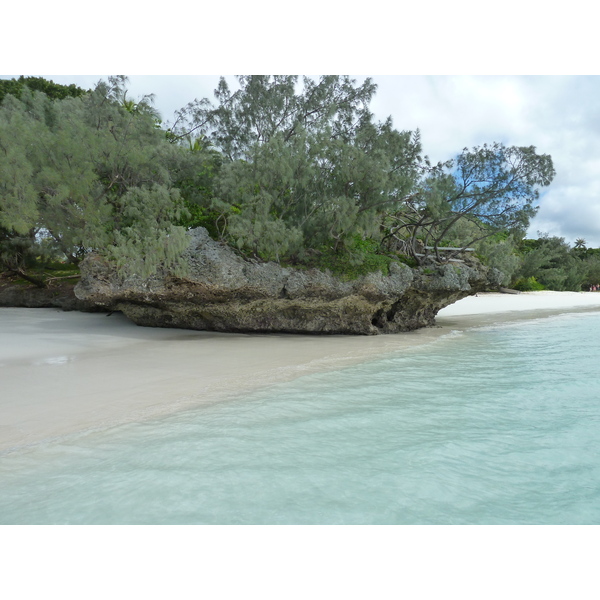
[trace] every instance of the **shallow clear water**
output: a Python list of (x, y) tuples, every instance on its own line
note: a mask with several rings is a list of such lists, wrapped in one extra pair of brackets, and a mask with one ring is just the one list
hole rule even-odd
[(157, 421), (124, 426), (100, 433), (92, 433), (0, 458), (0, 523), (252, 524), (600, 524), (600, 313), (585, 313), (471, 330), (445, 337), (425, 347), (339, 371), (309, 375), (230, 402), (186, 412)]

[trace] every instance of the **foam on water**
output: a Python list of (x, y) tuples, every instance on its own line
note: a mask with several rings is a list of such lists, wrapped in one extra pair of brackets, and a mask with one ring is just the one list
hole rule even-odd
[(600, 524), (600, 381), (597, 373), (600, 355), (600, 313), (587, 313), (482, 328), (447, 336), (419, 349), (334, 372), (311, 374), (246, 397), (165, 418), (71, 438), (0, 459), (0, 523), (34, 523), (331, 524), (497, 524)]

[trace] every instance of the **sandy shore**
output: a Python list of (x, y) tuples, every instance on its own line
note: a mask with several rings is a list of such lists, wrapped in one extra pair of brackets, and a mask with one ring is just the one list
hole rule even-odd
[(465, 299), (441, 311), (437, 319), (438, 327), (405, 334), (369, 337), (353, 336), (244, 335), (137, 327), (121, 315), (90, 314), (43, 309), (0, 308), (0, 454), (76, 433), (159, 416), (205, 403), (217, 402), (270, 384), (292, 379), (310, 372), (338, 368), (391, 352), (409, 352), (420, 345), (429, 343), (452, 330), (516, 319), (541, 317), (564, 312), (600, 309), (600, 293), (535, 292), (516, 295), (502, 294), (483, 294)]

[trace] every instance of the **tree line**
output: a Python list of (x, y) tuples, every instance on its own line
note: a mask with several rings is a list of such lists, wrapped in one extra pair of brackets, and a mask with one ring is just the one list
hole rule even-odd
[(584, 238), (578, 238), (572, 247), (562, 238), (540, 233), (538, 239), (523, 239), (516, 244), (515, 253), (518, 259), (517, 265), (511, 276), (513, 287), (525, 291), (533, 291), (546, 289), (561, 291), (575, 291), (588, 290), (600, 284), (600, 249), (587, 248)]
[[(186, 243), (185, 229), (204, 225), (214, 239), (225, 242), (249, 259), (325, 268), (349, 274), (385, 268), (396, 259), (414, 266), (447, 260), (471, 246), (482, 261), (505, 272), (507, 280), (535, 278), (542, 285), (576, 285), (575, 277), (559, 275), (562, 253), (547, 239), (532, 249), (522, 243), (542, 188), (549, 186), (555, 174), (551, 157), (533, 148), (492, 143), (462, 151), (457, 157), (433, 165), (423, 152), (419, 131), (397, 131), (390, 118), (378, 122), (368, 108), (377, 88), (370, 78), (359, 84), (348, 76), (325, 76), (317, 80), (292, 76), (239, 76), (234, 89), (221, 77), (213, 99), (194, 100), (176, 113), (172, 124), (162, 124), (149, 96), (136, 100), (127, 97), (127, 78), (116, 75), (87, 91), (31, 77), (0, 81), (0, 261), (3, 269), (35, 280), (32, 267), (61, 260), (75, 266), (92, 251), (113, 262), (123, 274), (151, 275), (161, 264), (176, 271), (183, 269), (180, 258)], [(569, 251), (573, 260), (585, 261)]]

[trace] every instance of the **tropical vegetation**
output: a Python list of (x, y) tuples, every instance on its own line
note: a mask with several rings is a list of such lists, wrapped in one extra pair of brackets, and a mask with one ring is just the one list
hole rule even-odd
[(572, 249), (557, 237), (523, 240), (540, 193), (555, 177), (551, 157), (533, 148), (492, 143), (462, 151), (456, 158), (433, 165), (422, 150), (420, 131), (397, 131), (390, 118), (377, 122), (369, 108), (377, 87), (369, 78), (360, 84), (347, 76), (325, 76), (315, 80), (293, 76), (239, 76), (234, 89), (221, 77), (214, 100), (196, 99), (177, 112), (172, 123), (163, 125), (150, 96), (135, 100), (127, 97), (127, 78), (116, 75), (87, 91), (31, 77), (0, 81), (0, 268), (44, 286), (44, 266), (67, 264), (74, 268), (92, 251), (113, 262), (122, 274), (152, 275), (161, 265), (182, 273), (187, 228), (205, 226), (213, 238), (228, 244), (249, 259), (323, 268), (351, 276), (374, 270), (385, 271), (392, 260), (416, 266), (463, 257), (468, 247), (485, 263), (505, 273), (506, 284), (536, 285), (554, 289), (575, 289), (600, 274), (600, 256), (579, 243)]

